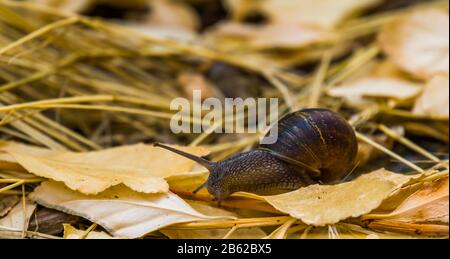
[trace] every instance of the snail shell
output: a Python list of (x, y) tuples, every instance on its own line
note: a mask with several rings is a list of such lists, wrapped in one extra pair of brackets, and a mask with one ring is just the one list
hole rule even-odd
[(346, 120), (336, 113), (327, 109), (305, 109), (285, 115), (278, 123), (278, 139), (274, 144), (266, 145), (262, 145), (262, 147), (305, 164), (314, 169), (320, 171), (320, 180), (325, 183), (339, 180), (353, 168), (358, 149), (356, 136), (353, 129)]

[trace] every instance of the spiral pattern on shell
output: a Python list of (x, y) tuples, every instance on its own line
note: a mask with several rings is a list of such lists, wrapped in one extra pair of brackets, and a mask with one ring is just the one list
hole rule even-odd
[(328, 109), (305, 109), (285, 115), (278, 123), (278, 140), (273, 144), (261, 146), (277, 153), (295, 160), (314, 168), (320, 170), (321, 174), (319, 178), (324, 183), (336, 181), (340, 179), (354, 167), (355, 160), (357, 153), (357, 141), (354, 130), (348, 122), (338, 114)]

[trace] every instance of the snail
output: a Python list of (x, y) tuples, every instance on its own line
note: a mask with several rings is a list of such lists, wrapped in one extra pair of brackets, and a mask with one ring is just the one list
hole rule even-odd
[(207, 160), (162, 144), (157, 143), (153, 145), (166, 149), (197, 162), (209, 170), (210, 174), (206, 182), (194, 191), (195, 193), (204, 187), (218, 200), (220, 206), (220, 201), (235, 192), (244, 191), (264, 195), (277, 194), (294, 190), (316, 183), (332, 183), (340, 179), (354, 167), (358, 147), (354, 130), (347, 121), (338, 114), (328, 109), (305, 109), (288, 114), (278, 121), (278, 140), (272, 144), (261, 145), (256, 149), (236, 155), (223, 161), (213, 162)]

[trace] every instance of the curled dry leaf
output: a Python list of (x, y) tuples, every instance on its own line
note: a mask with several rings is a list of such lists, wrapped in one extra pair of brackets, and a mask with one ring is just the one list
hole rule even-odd
[(402, 79), (386, 77), (369, 77), (354, 82), (331, 89), (328, 91), (328, 95), (335, 97), (343, 97), (349, 105), (360, 107), (366, 105), (365, 97), (371, 97), (388, 98), (398, 100), (403, 100), (411, 98), (419, 94), (421, 90), (421, 85), (408, 81)]
[(63, 238), (66, 239), (112, 239), (113, 237), (102, 231), (91, 231), (87, 234), (86, 231), (77, 229), (68, 224), (64, 224), (64, 233)]
[(420, 115), (425, 115), (449, 118), (449, 79), (448, 75), (441, 74), (434, 77), (428, 82), (421, 96), (417, 99), (413, 109), (413, 113)]
[(449, 218), (449, 178), (448, 177), (429, 183), (425, 183), (422, 187), (404, 200), (396, 209), (389, 213), (385, 214), (370, 214), (363, 216), (363, 219), (386, 219), (412, 223), (422, 223), (439, 222), (448, 224)]
[(0, 237), (10, 238), (15, 237), (13, 238), (18, 238), (22, 235), (21, 231), (26, 231), (28, 228), (29, 221), (33, 213), (36, 208), (36, 204), (33, 202), (27, 199), (24, 204), (21, 202), (17, 203), (11, 211), (4, 217), (0, 219)]
[[(207, 229), (203, 230), (185, 229), (161, 229), (160, 232), (172, 239), (221, 239), (227, 236), (227, 234), (232, 230), (224, 228), (226, 229)], [(237, 214), (227, 211), (223, 209), (213, 207), (204, 203), (196, 201), (188, 201), (189, 205), (199, 212), (205, 215), (219, 217), (229, 217), (238, 218)], [(258, 239), (262, 238), (267, 234), (259, 228), (243, 228), (241, 229), (237, 229), (230, 234), (229, 234), (227, 238), (234, 239)]]
[(306, 26), (290, 24), (277, 24), (257, 25), (253, 25), (230, 22), (227, 22), (217, 25), (211, 33), (215, 36), (220, 36), (231, 37), (244, 40), (253, 47), (260, 48), (297, 48), (325, 41), (329, 38), (330, 34), (324, 30)]
[(370, 213), (373, 214), (386, 214), (394, 210), (407, 198), (415, 192), (422, 188), (424, 183), (422, 182), (418, 182), (420, 183), (411, 184), (407, 184), (401, 188), (400, 188), (392, 193), (389, 197), (385, 199), (381, 205), (375, 210)]
[(419, 78), (423, 79), (427, 79), (439, 73), (449, 73), (449, 16), (447, 12), (439, 10), (429, 9), (414, 12), (390, 24), (386, 25), (379, 35), (379, 41), (384, 52), (399, 66), (406, 71)]
[(233, 218), (228, 216), (215, 217), (205, 215), (197, 211), (176, 195), (170, 192), (163, 194), (146, 194), (135, 192), (122, 185), (112, 187), (105, 191), (97, 195), (85, 195), (68, 189), (64, 184), (52, 181), (48, 181), (43, 183), (30, 194), (30, 198), (43, 206), (63, 211), (67, 213), (83, 217), (103, 227), (111, 234), (116, 237), (137, 238), (156, 230), (177, 223), (203, 220), (222, 219)]
[[(154, 147), (150, 145), (140, 144), (112, 148), (99, 151), (80, 153), (64, 151), (57, 151), (10, 142), (0, 145), (0, 150), (7, 152), (23, 167), (32, 174), (63, 182), (72, 189), (87, 194), (96, 194), (108, 188), (122, 183), (136, 191), (147, 193), (157, 193), (166, 192), (170, 189), (165, 178), (175, 175), (189, 174), (196, 163), (160, 148)], [(197, 147), (176, 147), (198, 156), (203, 156), (209, 153), (205, 148)]]
[(265, 200), (277, 209), (305, 222), (307, 224), (317, 226), (323, 226), (329, 224), (334, 224), (342, 220), (353, 217), (357, 217), (368, 213), (377, 208), (382, 202), (386, 198), (395, 190), (408, 181), (410, 177), (403, 175), (393, 173), (384, 169), (380, 169), (371, 173), (361, 176), (350, 182), (333, 185), (313, 185), (291, 192), (279, 195), (271, 196), (264, 196)]

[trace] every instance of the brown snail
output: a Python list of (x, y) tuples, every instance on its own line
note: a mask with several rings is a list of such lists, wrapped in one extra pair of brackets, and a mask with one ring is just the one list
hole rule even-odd
[(319, 182), (324, 183), (331, 183), (340, 179), (353, 168), (357, 152), (357, 140), (353, 129), (346, 120), (336, 113), (327, 109), (304, 109), (287, 115), (278, 121), (278, 139), (274, 144), (266, 145), (261, 145), (255, 150), (238, 154), (226, 160), (214, 163), (207, 160), (161, 144), (154, 145), (164, 148), (200, 163), (210, 171), (208, 180), (194, 192), (206, 186), (209, 192), (220, 201), (235, 192), (243, 191), (261, 194), (273, 194), (285, 192)]

